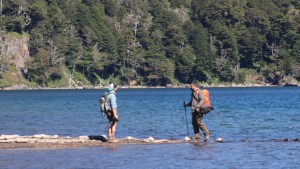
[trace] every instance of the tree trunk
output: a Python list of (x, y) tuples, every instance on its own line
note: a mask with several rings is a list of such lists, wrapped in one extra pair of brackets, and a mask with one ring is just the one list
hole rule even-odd
[(2, 0), (0, 0), (0, 13), (2, 19), (2, 13), (3, 5)]

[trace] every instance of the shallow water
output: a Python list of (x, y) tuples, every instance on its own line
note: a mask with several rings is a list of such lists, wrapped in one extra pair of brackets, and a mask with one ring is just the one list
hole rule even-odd
[[(216, 109), (204, 118), (207, 127), (211, 132), (211, 141), (220, 136), (226, 141), (231, 141), (231, 143), (191, 144), (145, 145), (136, 145), (67, 149), (24, 149), (0, 150), (0, 166), (7, 168), (154, 168), (202, 168), (206, 167), (213, 168), (298, 168), (300, 164), (298, 161), (300, 146), (299, 142), (239, 142), (243, 140), (268, 140), (289, 138), (290, 139), (298, 138), (300, 131), (300, 88), (210, 88), (211, 101)], [(98, 98), (105, 90), (56, 90), (46, 91), (35, 90), (33, 91), (0, 91), (0, 134), (16, 134), (23, 135), (44, 134), (76, 137), (82, 135), (98, 135), (106, 134), (104, 129), (108, 121), (100, 115), (98, 103)], [(119, 111), (118, 137), (132, 136), (138, 138), (146, 138), (151, 136), (157, 139), (183, 139), (187, 134), (185, 119), (185, 114), (182, 104), (190, 99), (190, 89), (120, 89), (117, 94)], [(187, 112), (189, 124), (189, 135), (192, 136), (191, 113), (189, 108)]]
[(24, 149), (0, 150), (0, 162), (1, 168), (298, 168), (300, 164), (299, 159), (299, 155), (300, 144), (296, 142), (288, 143), (275, 142), (267, 143), (240, 143), (194, 144), (178, 144), (156, 145), (129, 145), (102, 147), (67, 149)]

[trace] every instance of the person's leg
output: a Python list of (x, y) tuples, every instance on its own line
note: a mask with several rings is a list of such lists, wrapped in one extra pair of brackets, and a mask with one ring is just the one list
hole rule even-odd
[(199, 116), (199, 118), (197, 120), (197, 124), (201, 130), (201, 132), (202, 130), (205, 137), (204, 141), (207, 141), (209, 138), (210, 133), (209, 132), (206, 127), (205, 124), (202, 119), (203, 117), (204, 116)]
[(197, 117), (194, 112), (192, 115), (192, 123), (194, 131), (195, 137), (195, 139), (200, 139), (199, 127), (197, 123)]
[(108, 127), (108, 141), (112, 139), (113, 135), (113, 120), (112, 113), (110, 112), (107, 113), (107, 118), (109, 122)]
[(108, 139), (111, 139), (112, 137), (112, 127), (108, 127)]
[(116, 128), (117, 126), (117, 122), (113, 121), (112, 124), (113, 122), (111, 129), (111, 133), (112, 139), (115, 139)]

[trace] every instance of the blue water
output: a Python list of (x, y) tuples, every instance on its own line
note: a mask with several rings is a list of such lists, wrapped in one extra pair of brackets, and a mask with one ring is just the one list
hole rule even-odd
[[(147, 145), (131, 145), (68, 149), (0, 149), (0, 166), (6, 168), (200, 168), (299, 168), (300, 164), (299, 159), (300, 146), (299, 142), (240, 142), (244, 140), (261, 140), (266, 141), (285, 138), (292, 139), (299, 138), (300, 128), (300, 88), (275, 88), (210, 88), (210, 97), (215, 110), (205, 117), (204, 121), (211, 134), (211, 141), (218, 137), (231, 143), (185, 144)], [(102, 117), (99, 111), (98, 98), (105, 90), (34, 90), (32, 91), (0, 91), (0, 134), (14, 134), (23, 135), (44, 134), (76, 137), (82, 135), (98, 135), (107, 134), (104, 130), (107, 124), (107, 119)], [(121, 138), (129, 136), (141, 138), (153, 137), (157, 139), (183, 139), (187, 134), (185, 119), (185, 114), (182, 104), (190, 100), (190, 89), (119, 89), (117, 94), (119, 121), (117, 128), (117, 137)], [(189, 108), (187, 112), (188, 116), (189, 135), (192, 136), (191, 113)]]

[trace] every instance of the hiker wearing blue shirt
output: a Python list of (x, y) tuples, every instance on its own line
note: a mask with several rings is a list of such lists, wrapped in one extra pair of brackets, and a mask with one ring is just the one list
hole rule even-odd
[(106, 112), (107, 116), (108, 121), (109, 119), (108, 132), (108, 142), (113, 142), (115, 141), (115, 137), (117, 122), (118, 122), (117, 107), (116, 91), (118, 90), (118, 86), (117, 85), (112, 83), (112, 84), (109, 85), (107, 98), (109, 106), (111, 107), (109, 111), (108, 109)]

